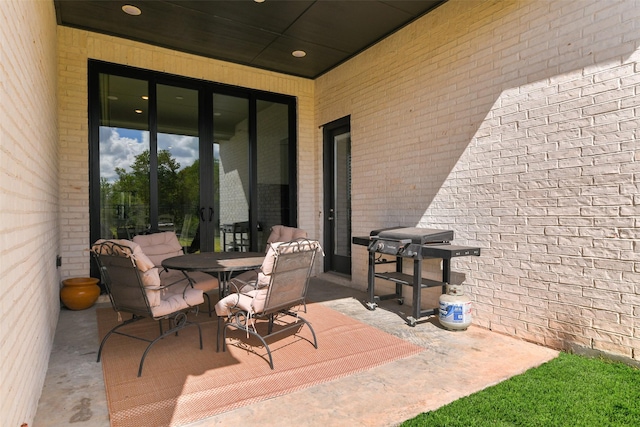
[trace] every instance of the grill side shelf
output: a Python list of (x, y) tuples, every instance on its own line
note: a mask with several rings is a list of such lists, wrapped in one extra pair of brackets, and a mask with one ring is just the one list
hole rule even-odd
[(476, 247), (463, 246), (444, 244), (439, 245), (437, 244), (421, 245), (421, 254), (423, 258), (434, 258), (449, 259), (454, 257), (467, 256), (480, 256), (480, 248)]
[[(412, 275), (410, 275), (398, 272), (376, 272), (375, 277), (387, 280), (396, 283), (408, 286), (413, 286), (413, 281), (414, 279)], [(442, 286), (444, 283), (440, 281), (436, 281), (424, 278), (422, 278), (421, 284), (421, 288), (426, 288), (438, 286)]]

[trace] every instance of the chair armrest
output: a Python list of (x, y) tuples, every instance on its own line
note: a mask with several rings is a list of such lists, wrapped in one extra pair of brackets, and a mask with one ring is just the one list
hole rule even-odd
[(180, 271), (176, 270), (169, 270), (161, 269), (159, 273), (161, 284), (158, 289), (166, 289), (176, 285), (183, 284), (185, 285), (185, 287), (191, 284), (187, 275)]
[(257, 271), (256, 274), (256, 281), (247, 281), (240, 277), (232, 278), (229, 282), (229, 293), (244, 293), (249, 292), (256, 289), (257, 281)]

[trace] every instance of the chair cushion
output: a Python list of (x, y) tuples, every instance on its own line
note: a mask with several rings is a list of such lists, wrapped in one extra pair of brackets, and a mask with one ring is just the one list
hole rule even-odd
[(206, 273), (195, 271), (197, 272), (188, 272), (189, 277), (194, 281), (193, 286), (195, 289), (199, 289), (203, 291), (203, 292), (207, 292), (219, 289), (219, 283), (218, 279)]
[[(192, 272), (188, 273), (193, 282), (193, 287), (189, 286), (189, 283), (183, 273), (177, 270), (163, 270), (158, 268), (154, 268), (142, 274), (142, 280), (145, 287), (147, 296), (149, 303), (152, 308), (165, 305), (167, 310), (171, 310), (172, 305), (167, 305), (165, 299), (175, 300), (175, 294), (180, 294), (179, 297), (182, 298), (181, 294), (185, 289), (199, 291), (200, 293), (214, 290), (218, 290), (218, 280), (210, 275), (202, 272)], [(191, 300), (188, 298), (197, 298), (197, 295), (190, 292), (185, 295), (188, 305), (195, 305), (191, 303), (196, 299)]]
[(286, 242), (300, 238), (307, 238), (307, 232), (303, 230), (298, 228), (281, 225), (275, 225), (271, 227), (271, 232), (267, 240), (267, 243), (282, 242)]
[(140, 273), (143, 285), (147, 289), (157, 289), (161, 287), (161, 279), (159, 275), (159, 268), (153, 268), (151, 269)]
[(261, 289), (259, 290), (253, 290), (245, 294), (241, 293), (233, 293), (220, 300), (215, 306), (215, 310), (218, 317), (225, 317), (239, 310), (249, 313), (259, 313), (263, 310), (267, 293), (267, 289)]
[(196, 306), (204, 303), (204, 299), (202, 290), (194, 289), (189, 286), (175, 286), (159, 290), (147, 290), (148, 300), (149, 298), (149, 293), (155, 293), (154, 298), (159, 296), (159, 304), (151, 306), (152, 315), (155, 317), (161, 317), (183, 309)]
[[(271, 232), (267, 240), (267, 245), (265, 251), (268, 253), (271, 247), (271, 244), (291, 241), (300, 238), (307, 238), (307, 232), (301, 229), (282, 225), (275, 225), (271, 227)], [(263, 274), (256, 277), (256, 272), (252, 271), (244, 272), (235, 277), (238, 281), (247, 283), (252, 287), (258, 286), (259, 287), (268, 285), (270, 279), (264, 275), (265, 268), (270, 274), (273, 266), (273, 259), (267, 261), (268, 256), (264, 258), (267, 264), (263, 264), (261, 270)], [(244, 290), (249, 289), (245, 285)]]
[[(193, 284), (193, 288), (202, 290), (203, 292), (207, 292), (219, 289), (219, 284), (218, 279), (206, 273), (200, 272), (189, 272), (187, 273), (194, 283)], [(160, 270), (159, 276), (163, 286), (167, 286), (173, 283), (184, 281), (185, 285), (187, 283), (185, 275), (180, 270)]]
[[(99, 246), (103, 243), (108, 241), (113, 242), (122, 246), (128, 247), (131, 251), (134, 259), (135, 259), (137, 267), (141, 272), (145, 272), (155, 267), (155, 265), (151, 259), (146, 255), (140, 245), (136, 243), (129, 240), (121, 239), (110, 239), (112, 240), (98, 239), (92, 247), (92, 250), (99, 251), (101, 247)], [(114, 247), (115, 250), (118, 247)]]
[(258, 273), (258, 278), (256, 284), (256, 288), (261, 288), (269, 285), (271, 276), (275, 263), (277, 253), (289, 253), (295, 251), (299, 248), (302, 248), (319, 250), (320, 246), (318, 242), (313, 240), (307, 240), (297, 241), (293, 241), (270, 243), (261, 267)]
[(279, 245), (284, 242), (276, 242), (274, 243), (269, 243), (265, 257), (261, 266), (258, 272), (256, 286), (257, 288), (261, 288), (269, 285), (271, 272), (272, 273), (275, 262), (276, 256), (276, 251)]
[(133, 237), (133, 242), (139, 244), (142, 250), (153, 263), (156, 266), (160, 266), (163, 260), (170, 257), (181, 255), (183, 254), (182, 247), (175, 232), (170, 231), (144, 235), (137, 235)]

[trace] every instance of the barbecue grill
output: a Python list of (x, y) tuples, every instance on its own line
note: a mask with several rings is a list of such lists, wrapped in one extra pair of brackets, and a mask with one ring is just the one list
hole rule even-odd
[[(454, 237), (454, 232), (450, 230), (423, 228), (394, 227), (377, 230), (373, 230), (368, 237), (353, 237), (353, 244), (367, 246), (369, 253), (368, 282), (368, 300), (365, 304), (369, 310), (376, 310), (379, 300), (397, 299), (400, 304), (404, 304), (403, 286), (413, 286), (413, 299), (412, 316), (407, 317), (407, 323), (413, 327), (421, 317), (429, 316), (437, 313), (438, 307), (425, 310), (421, 310), (421, 290), (425, 288), (440, 286), (444, 294), (447, 286), (450, 280), (450, 258), (464, 256), (480, 256), (480, 248), (454, 245), (450, 243)], [(438, 281), (422, 278), (422, 263), (424, 259), (443, 259), (442, 276), (442, 281)], [(395, 293), (386, 295), (375, 295), (375, 278), (387, 280), (395, 283)], [(403, 259), (410, 259), (414, 261), (413, 275), (403, 274)], [(376, 265), (396, 263), (396, 272), (376, 272)], [(376, 254), (383, 254), (395, 256), (395, 261), (376, 259)]]

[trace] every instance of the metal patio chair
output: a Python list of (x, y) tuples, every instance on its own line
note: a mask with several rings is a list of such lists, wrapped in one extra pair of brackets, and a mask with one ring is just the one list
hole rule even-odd
[[(322, 251), (318, 242), (306, 239), (298, 239), (290, 242), (271, 244), (258, 275), (256, 286), (248, 286), (237, 279), (232, 279), (231, 283), (237, 290), (219, 301), (215, 307), (218, 319), (216, 351), (219, 351), (222, 339), (222, 350), (226, 351), (227, 329), (232, 328), (244, 331), (246, 337), (253, 336), (260, 340), (267, 352), (271, 369), (274, 369), (273, 358), (266, 339), (293, 329), (308, 326), (313, 337), (313, 347), (318, 348), (315, 332), (309, 322), (299, 315), (295, 309), (301, 306), (306, 313), (306, 297), (310, 278), (317, 253)], [(261, 327), (266, 321), (266, 334)]]
[[(113, 327), (102, 339), (98, 353), (97, 361), (100, 362), (103, 349), (108, 339), (114, 334), (120, 335), (148, 342), (139, 364), (138, 377), (141, 376), (146, 356), (156, 342), (189, 326), (196, 326), (199, 331), (199, 346), (203, 349), (201, 328), (199, 324), (188, 321), (186, 312), (193, 309), (204, 302), (203, 291), (192, 288), (188, 280), (182, 278), (178, 281), (165, 282), (161, 280), (158, 270), (136, 243), (126, 240), (99, 240), (91, 247), (91, 252), (100, 269), (102, 280), (108, 292), (113, 308), (117, 313), (120, 320), (120, 313), (129, 313), (132, 317)], [(160, 333), (154, 340), (121, 331), (119, 329), (146, 318), (150, 318), (159, 322)], [(162, 322), (166, 318), (169, 322), (169, 328), (164, 332)]]

